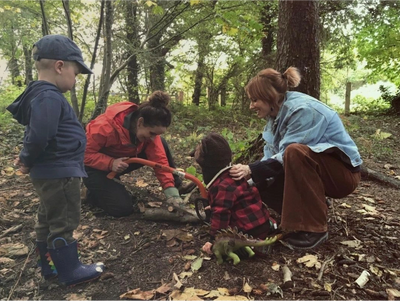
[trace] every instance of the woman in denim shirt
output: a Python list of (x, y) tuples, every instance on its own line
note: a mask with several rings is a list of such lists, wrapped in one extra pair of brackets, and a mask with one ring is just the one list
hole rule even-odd
[(306, 94), (287, 90), (298, 86), (301, 80), (299, 70), (291, 66), (283, 74), (273, 69), (265, 69), (259, 72), (246, 86), (246, 92), (251, 101), (250, 108), (256, 112), (258, 117), (266, 119), (267, 123), (263, 132), (263, 137), (265, 141), (264, 156), (260, 161), (247, 165), (237, 164), (231, 168), (230, 173), (234, 179), (251, 178), (259, 190), (263, 200), (267, 205), (281, 214), (281, 227), (284, 232), (293, 232), (285, 238), (286, 244), (293, 248), (300, 249), (311, 249), (328, 239), (326, 196), (334, 198), (342, 198), (353, 192), (360, 182), (360, 166), (362, 162), (357, 147), (354, 142), (346, 131), (340, 118), (336, 112), (318, 100)]

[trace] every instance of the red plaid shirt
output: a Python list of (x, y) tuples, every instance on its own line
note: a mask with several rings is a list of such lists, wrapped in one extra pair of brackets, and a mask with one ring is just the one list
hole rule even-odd
[(265, 223), (269, 223), (269, 211), (263, 204), (258, 191), (255, 187), (250, 186), (246, 180), (242, 179), (238, 181), (233, 180), (229, 174), (229, 170), (222, 173), (209, 187), (208, 197), (211, 208), (211, 224), (210, 235), (215, 236), (217, 230), (237, 227), (239, 231), (245, 233)]

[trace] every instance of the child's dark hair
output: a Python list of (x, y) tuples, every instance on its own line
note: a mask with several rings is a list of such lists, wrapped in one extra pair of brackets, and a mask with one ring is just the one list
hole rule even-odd
[(148, 101), (144, 102), (139, 105), (137, 112), (137, 118), (143, 117), (144, 122), (144, 126), (149, 127), (159, 126), (168, 127), (171, 123), (171, 113), (167, 106), (170, 101), (170, 97), (168, 93), (161, 91), (155, 91), (149, 96)]

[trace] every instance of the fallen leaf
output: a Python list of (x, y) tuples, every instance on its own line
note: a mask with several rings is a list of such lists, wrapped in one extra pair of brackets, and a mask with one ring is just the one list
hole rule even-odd
[(179, 274), (179, 278), (182, 279), (186, 278), (187, 277), (191, 277), (193, 274), (193, 272), (182, 272)]
[(341, 241), (340, 243), (347, 246), (351, 248), (359, 248), (361, 245), (361, 241), (357, 240), (353, 240), (351, 241)]
[(124, 236), (124, 240), (129, 240), (130, 238), (130, 234), (128, 234)]
[(12, 243), (7, 243), (9, 244), (4, 244), (1, 246), (0, 247), (0, 256), (12, 257), (16, 257), (20, 256), (27, 255), (29, 251), (28, 247), (23, 244), (19, 243), (14, 244)]
[(333, 291), (332, 290), (332, 284), (334, 283), (326, 283), (325, 281), (324, 285), (324, 289), (329, 292)]
[(236, 301), (245, 300), (250, 300), (246, 297), (241, 295), (236, 295), (232, 296), (220, 296), (217, 298), (213, 300), (216, 301), (234, 300)]
[(281, 266), (277, 263), (275, 262), (273, 263), (271, 268), (275, 271), (279, 271), (280, 267)]
[(321, 264), (318, 260), (318, 257), (314, 255), (309, 254), (297, 259), (297, 262), (300, 263), (304, 263), (307, 267), (312, 268), (310, 267), (315, 267), (317, 270), (321, 268)]
[[(400, 291), (396, 289), (392, 288), (387, 288), (389, 289), (386, 289), (387, 294), (388, 292), (389, 297), (391, 296), (397, 298), (399, 298), (400, 296)], [(391, 300), (390, 298), (389, 300)]]
[(14, 173), (14, 168), (10, 167), (8, 167), (2, 170), (2, 174), (6, 175), (7, 176), (12, 176)]
[(150, 184), (144, 182), (144, 180), (140, 179), (136, 181), (136, 186), (141, 187), (146, 187)]
[(140, 288), (139, 288), (132, 290), (120, 295), (120, 299), (124, 299), (143, 300), (149, 300), (154, 296), (155, 292), (153, 291), (141, 291)]
[(371, 212), (376, 212), (376, 207), (370, 206), (371, 205), (362, 204), (363, 207), (366, 211)]
[(246, 281), (243, 286), (243, 291), (249, 294), (253, 289)]
[(176, 290), (171, 293), (169, 297), (173, 300), (204, 300), (198, 297), (199, 296), (203, 296), (209, 293), (209, 291), (204, 290), (200, 289), (196, 289), (192, 287), (188, 288), (185, 288), (183, 292), (177, 291)]
[(91, 300), (90, 296), (89, 298), (83, 294), (70, 293), (65, 295), (64, 296), (65, 300)]
[(184, 260), (194, 260), (198, 257), (195, 255), (186, 255), (182, 257)]
[(160, 208), (162, 206), (162, 202), (148, 202), (148, 206), (152, 208)]
[(165, 294), (169, 291), (171, 290), (171, 284), (164, 283), (164, 284), (156, 289), (156, 292), (161, 294)]
[(207, 295), (203, 296), (208, 299), (221, 296), (228, 296), (229, 294), (229, 290), (226, 288), (217, 288), (217, 290), (214, 290), (210, 291)]
[(191, 265), (191, 269), (193, 272), (198, 271), (202, 266), (203, 260), (204, 259), (200, 257), (198, 258), (194, 261), (193, 261)]
[(15, 264), (15, 260), (14, 260), (10, 258), (4, 257), (0, 257), (0, 266), (5, 267), (13, 267)]
[(347, 203), (343, 203), (339, 205), (339, 207), (344, 208), (351, 208), (351, 205), (348, 205)]

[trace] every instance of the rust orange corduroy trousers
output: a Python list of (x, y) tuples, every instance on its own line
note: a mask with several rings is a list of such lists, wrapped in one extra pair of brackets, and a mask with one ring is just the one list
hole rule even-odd
[[(326, 196), (334, 198), (341, 198), (346, 196), (353, 192), (359, 184), (361, 177), (360, 172), (352, 173), (345, 165), (342, 161), (328, 153), (315, 153), (308, 146), (300, 144), (291, 144), (286, 149), (284, 155), (284, 177), (282, 177), (283, 185), (283, 197), (281, 211), (281, 228), (286, 231), (327, 232), (327, 211)], [(268, 205), (271, 195), (274, 189), (268, 189), (261, 193), (264, 202)], [(275, 185), (277, 189), (282, 189), (282, 185), (278, 183)], [(275, 197), (280, 195), (282, 199), (282, 193), (275, 192)]]

